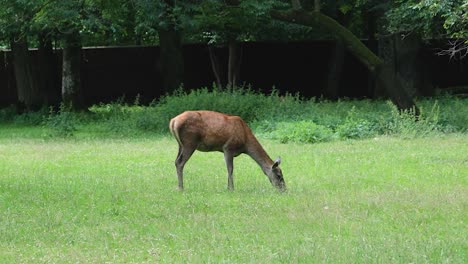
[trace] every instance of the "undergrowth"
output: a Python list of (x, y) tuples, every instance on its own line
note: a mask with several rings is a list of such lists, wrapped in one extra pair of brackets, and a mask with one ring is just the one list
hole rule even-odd
[(138, 97), (133, 104), (125, 104), (122, 99), (112, 103), (95, 105), (89, 108), (88, 112), (77, 113), (63, 107), (55, 112), (48, 109), (17, 115), (12, 107), (0, 109), (0, 121), (22, 125), (44, 126), (48, 131), (47, 137), (70, 137), (81, 130), (98, 129), (103, 131), (104, 136), (137, 136), (143, 134), (167, 134), (169, 120), (185, 110), (212, 110), (240, 116), (250, 125), (256, 134), (282, 142), (297, 142), (312, 143), (336, 140), (371, 138), (380, 135), (389, 135), (406, 138), (420, 137), (438, 133), (455, 132), (465, 133), (468, 129), (468, 107), (467, 100), (448, 96), (429, 99), (421, 99), (417, 101), (421, 113), (417, 117), (413, 111), (400, 111), (390, 101), (350, 100), (331, 101), (301, 98), (297, 95), (280, 95), (275, 91), (268, 95), (258, 93), (249, 89), (238, 89), (222, 90), (204, 88), (188, 92), (178, 91), (172, 95), (163, 97), (147, 106), (140, 105)]
[(72, 112), (70, 108), (62, 104), (60, 107), (58, 112), (56, 112), (51, 108), (48, 115), (43, 122), (45, 126), (49, 128), (48, 136), (53, 137), (69, 137), (73, 136), (76, 131), (78, 130), (77, 125), (79, 122), (76, 115)]

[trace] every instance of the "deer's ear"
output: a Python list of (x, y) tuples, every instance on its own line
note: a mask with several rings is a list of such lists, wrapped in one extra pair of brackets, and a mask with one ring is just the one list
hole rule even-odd
[(272, 167), (273, 169), (277, 168), (280, 164), (281, 163), (281, 159), (279, 156), (276, 161), (274, 163)]

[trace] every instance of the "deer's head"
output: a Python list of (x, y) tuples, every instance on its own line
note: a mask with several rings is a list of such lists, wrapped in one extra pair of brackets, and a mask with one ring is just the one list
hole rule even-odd
[(281, 162), (281, 160), (278, 156), (278, 158), (274, 163), (271, 168), (270, 172), (268, 173), (268, 177), (271, 183), (277, 188), (281, 191), (285, 191), (286, 189), (286, 187), (282, 172), (279, 166)]

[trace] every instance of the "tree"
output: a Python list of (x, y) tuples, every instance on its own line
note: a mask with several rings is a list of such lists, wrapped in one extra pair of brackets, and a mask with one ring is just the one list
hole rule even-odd
[[(239, 79), (241, 56), (241, 47), (239, 43), (239, 39), (245, 20), (241, 18), (244, 16), (243, 11), (240, 7), (240, 1), (234, 0), (224, 2), (220, 1), (204, 1), (198, 11), (197, 19), (205, 37), (208, 39), (209, 53), (213, 71), (216, 81), (218, 87), (232, 87), (236, 85)], [(215, 51), (213, 45), (221, 46), (226, 45), (228, 48), (228, 55), (227, 72), (226, 77), (223, 73), (223, 68)]]
[(171, 0), (158, 1), (156, 0), (137, 0), (137, 9), (139, 24), (137, 29), (144, 32), (145, 35), (157, 34), (160, 47), (160, 66), (162, 77), (162, 90), (167, 93), (174, 91), (182, 85), (184, 73), (184, 61), (182, 49), (183, 27), (184, 29), (183, 17), (187, 11), (189, 3), (179, 3), (179, 1)]
[(63, 51), (62, 54), (62, 79), (61, 90), (62, 102), (65, 106), (75, 110), (80, 110), (85, 107), (84, 98), (81, 81), (82, 41), (84, 35), (92, 35), (96, 33), (102, 25), (102, 1), (96, 0), (82, 0), (78, 1), (74, 0), (51, 0), (46, 3), (34, 17), (34, 22), (36, 27), (43, 32), (56, 33), (62, 42)]
[(84, 108), (84, 97), (82, 93), (81, 76), (81, 62), (82, 58), (81, 51), (81, 38), (80, 31), (82, 28), (82, 16), (85, 3), (84, 1), (76, 1), (70, 0), (60, 1), (60, 3), (56, 0), (54, 4), (48, 6), (48, 8), (44, 11), (47, 12), (46, 22), (52, 23), (59, 33), (63, 42), (62, 61), (62, 84), (61, 88), (62, 102), (65, 106), (77, 110)]
[(468, 55), (467, 37), (468, 19), (467, 15), (468, 3), (464, 0), (456, 0), (436, 1), (432, 0), (418, 1), (413, 0), (405, 1), (366, 0), (361, 2), (361, 6), (368, 7), (372, 10), (378, 10), (379, 34), (379, 54), (395, 71), (396, 75), (402, 82), (408, 93), (413, 96), (429, 96), (433, 94), (434, 88), (426, 71), (427, 67), (421, 60), (422, 43), (434, 39), (456, 38), (449, 41), (453, 44), (450, 48), (439, 50), (438, 55), (449, 55), (453, 58), (459, 58)]
[(293, 9), (285, 11), (274, 10), (270, 11), (273, 18), (292, 23), (295, 23), (311, 27), (316, 26), (320, 27), (332, 34), (337, 38), (342, 40), (348, 50), (358, 58), (376, 78), (377, 82), (383, 86), (388, 93), (391, 99), (399, 109), (403, 110), (410, 109), (414, 109), (418, 113), (417, 108), (413, 100), (407, 93), (393, 71), (382, 59), (377, 56), (360, 41), (354, 34), (344, 27), (340, 25), (337, 21), (320, 12), (315, 11), (309, 12), (302, 9), (298, 1), (293, 1)]
[(47, 31), (43, 31), (38, 33), (37, 68), (38, 68), (39, 80), (38, 79), (40, 90), (43, 94), (44, 100), (43, 104), (50, 106), (55, 106), (59, 105), (61, 96), (60, 91), (60, 85), (58, 77), (57, 79), (58, 66), (56, 58), (57, 58), (56, 53), (53, 46), (53, 34)]
[(1, 9), (0, 10), (0, 33), (3, 39), (8, 39), (13, 55), (13, 62), (19, 103), (24, 105), (27, 110), (33, 110), (39, 108), (44, 103), (44, 99), (41, 95), (41, 88), (38, 82), (38, 72), (33, 68), (31, 58), (28, 49), (28, 39), (32, 33), (31, 26), (31, 20), (40, 5), (40, 1), (0, 0)]
[(399, 1), (392, 1), (392, 5), (386, 13), (386, 17), (388, 21), (387, 31), (394, 33), (404, 32), (418, 35), (422, 38), (454, 38), (451, 42), (451, 48), (441, 51), (440, 54), (444, 55), (448, 55), (453, 58), (455, 57), (462, 58), (468, 55), (468, 0), (447, 0), (443, 1), (435, 0), (427, 0), (423, 1), (411, 0), (403, 1)]
[[(324, 93), (325, 97), (334, 100), (338, 99), (339, 95), (339, 86), (343, 69), (345, 53), (345, 50), (343, 42), (340, 38), (335, 39), (335, 44), (332, 51), (332, 55), (329, 62), (329, 69), (327, 79), (327, 84), (325, 88)], [(327, 2), (329, 10), (330, 16), (334, 19), (338, 21), (339, 7), (337, 0), (332, 0)], [(318, 12), (321, 10), (321, 4), (319, 0), (314, 0), (314, 10)]]
[[(236, 0), (216, 1), (205, 0), (200, 5), (195, 8), (196, 13), (195, 18), (198, 28), (208, 45), (211, 63), (217, 86), (220, 87), (234, 87), (240, 83), (240, 69), (242, 58), (242, 42), (244, 41), (256, 39), (264, 27), (271, 22), (268, 11), (272, 6), (279, 6), (278, 2), (270, 0), (260, 1), (247, 0), (243, 1)], [(228, 51), (227, 67), (223, 67), (215, 50), (216, 46), (227, 47)]]

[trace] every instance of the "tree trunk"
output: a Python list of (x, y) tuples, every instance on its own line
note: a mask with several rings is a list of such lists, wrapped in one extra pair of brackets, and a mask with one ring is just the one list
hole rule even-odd
[(224, 78), (222, 78), (223, 74), (223, 72), (219, 59), (213, 46), (209, 45), (208, 48), (210, 59), (211, 64), (214, 76), (215, 76), (216, 82), (218, 89), (222, 89), (224, 86)]
[[(240, 66), (241, 62), (242, 52), (241, 46), (237, 39), (239, 32), (232, 32), (227, 36), (228, 52), (228, 71), (227, 73), (228, 77), (227, 84), (227, 88), (234, 88), (239, 82)], [(241, 4), (241, 0), (225, 0), (227, 7), (237, 7)]]
[[(332, 55), (329, 62), (329, 69), (327, 79), (327, 86), (325, 87), (324, 96), (329, 99), (336, 100), (339, 98), (339, 90), (341, 75), (343, 68), (345, 56), (345, 50), (343, 41), (337, 37), (335, 44), (333, 48)], [(332, 18), (338, 21), (338, 15), (339, 13), (337, 0), (332, 0), (327, 2), (331, 13)], [(320, 10), (320, 0), (315, 0), (314, 5), (314, 10)]]
[(425, 66), (421, 62), (421, 56), (420, 52), (421, 46), (421, 41), (416, 35), (412, 34), (404, 37), (400, 34), (394, 34), (387, 36), (379, 38), (379, 55), (394, 69), (396, 78), (400, 80), (406, 92), (412, 96), (432, 95), (432, 86), (425, 73)]
[(349, 51), (357, 57), (368, 69), (385, 88), (394, 104), (401, 110), (414, 109), (418, 114), (418, 110), (411, 96), (409, 96), (398, 79), (393, 77), (392, 68), (387, 67), (382, 59), (377, 56), (370, 50), (351, 32), (333, 19), (319, 12), (306, 12), (303, 10), (298, 10), (280, 11), (272, 10), (271, 14), (273, 18), (284, 21), (309, 26), (318, 26), (330, 32), (336, 36), (334, 37), (341, 39)]
[[(377, 33), (377, 18), (384, 15), (379, 15), (376, 11), (370, 10), (370, 7), (365, 7), (363, 11), (363, 19), (366, 26), (367, 24), (367, 29), (364, 33), (368, 39), (367, 45), (372, 52), (377, 53), (378, 51), (378, 46), (376, 37)], [(372, 95), (373, 98), (377, 98), (380, 96), (376, 96), (376, 88), (375, 79), (373, 75), (369, 75), (368, 80), (368, 88), (367, 90), (369, 95)]]
[(314, 0), (314, 9), (316, 12), (320, 12), (321, 8), (321, 5), (320, 0)]
[(324, 94), (326, 98), (328, 98), (333, 100), (337, 100), (339, 96), (339, 86), (341, 78), (341, 75), (343, 68), (345, 52), (343, 41), (337, 39), (334, 47), (331, 59), (330, 59), (328, 76), (327, 79), (327, 86)]
[(81, 61), (82, 57), (81, 50), (81, 40), (79, 32), (76, 30), (71, 30), (73, 31), (65, 35), (63, 52), (62, 71), (62, 102), (65, 106), (75, 110), (81, 110), (85, 108), (81, 80)]
[(43, 33), (39, 35), (38, 61), (39, 83), (40, 90), (44, 96), (44, 103), (47, 105), (57, 105), (60, 101), (60, 89), (57, 77), (57, 63), (55, 55), (52, 44), (52, 40)]
[(41, 107), (43, 103), (43, 99), (40, 93), (38, 83), (38, 78), (36, 73), (33, 68), (32, 63), (29, 52), (28, 47), (27, 39), (24, 37), (18, 37), (18, 39), (11, 39), (11, 47), (13, 55), (13, 61), (16, 84), (17, 88), (18, 102), (23, 105), (28, 111), (32, 110), (36, 110)]
[(180, 87), (183, 83), (184, 71), (184, 63), (182, 50), (181, 37), (181, 32), (177, 31), (174, 29), (164, 29), (160, 28), (158, 31), (159, 35), (160, 45), (160, 63), (162, 78), (162, 87), (163, 93), (170, 93), (174, 91)]
[(242, 54), (242, 50), (240, 44), (235, 40), (230, 40), (228, 44), (229, 51), (228, 66), (228, 82), (227, 87), (230, 88), (234, 88), (237, 84), (238, 86), (240, 71), (240, 67)]

